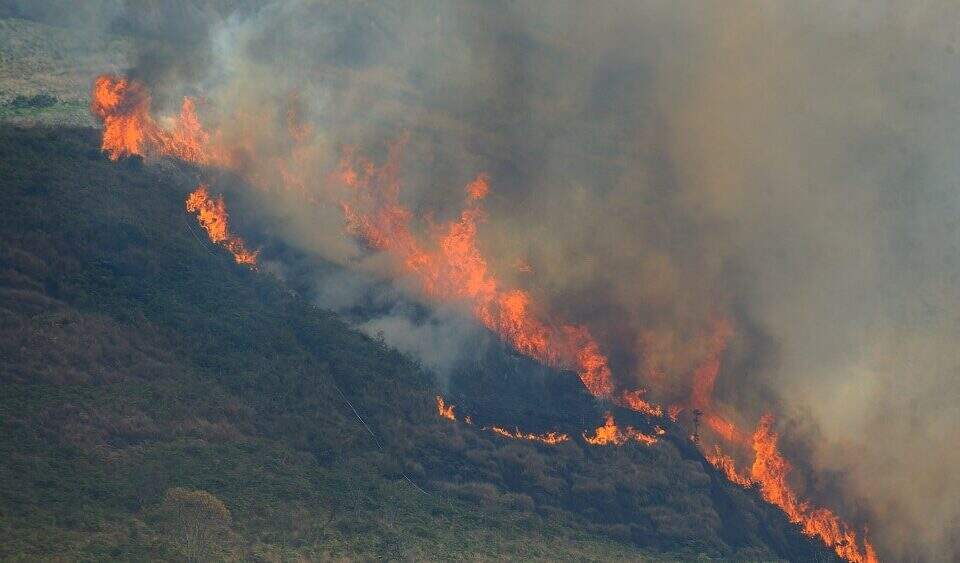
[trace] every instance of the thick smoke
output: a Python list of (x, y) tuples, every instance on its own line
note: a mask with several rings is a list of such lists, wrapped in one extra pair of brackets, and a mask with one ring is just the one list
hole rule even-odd
[[(147, 46), (134, 72), (151, 82), (161, 106), (186, 93), (200, 95), (203, 116), (246, 156), (241, 161), (271, 234), (314, 256), (385, 278), (389, 259), (369, 252), (345, 235), (332, 173), (347, 146), (382, 162), (389, 142), (406, 135), (401, 197), (416, 212), (444, 219), (458, 212), (465, 184), (483, 170), (493, 179), (480, 241), (501, 281), (529, 289), (539, 303), (561, 318), (588, 325), (608, 354), (620, 385), (648, 387), (664, 403), (683, 399), (690, 391), (690, 373), (707, 358), (720, 320), (734, 329), (717, 384), (716, 399), (738, 423), (749, 427), (768, 408), (778, 412), (821, 474), (839, 474), (848, 514), (864, 510), (882, 556), (943, 562), (960, 556), (960, 377), (958, 282), (960, 278), (960, 190), (957, 33), (958, 9), (948, 2), (738, 2), (279, 2), (256, 7), (183, 2), (151, 27), (164, 49)], [(477, 329), (455, 310), (416, 315), (403, 306), (385, 306), (362, 325), (441, 371), (456, 363)], [(372, 284), (353, 273), (316, 276), (318, 301), (343, 312), (405, 292), (405, 280)], [(120, 20), (138, 21), (132, 2)], [(291, 127), (305, 140), (292, 144)], [(190, 12), (190, 25), (174, 25)]]

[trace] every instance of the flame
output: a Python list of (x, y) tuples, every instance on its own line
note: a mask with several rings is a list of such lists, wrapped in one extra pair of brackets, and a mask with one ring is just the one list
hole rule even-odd
[[(542, 434), (527, 433), (515, 428), (515, 430), (511, 431), (501, 426), (493, 425), (494, 426), (481, 428), (481, 430), (487, 430), (507, 438), (519, 440), (524, 440), (538, 442), (550, 445), (554, 445), (569, 441), (571, 437), (565, 433), (553, 432), (553, 431)], [(443, 418), (453, 421), (457, 420), (453, 405), (448, 405), (440, 395), (436, 395), (436, 403), (439, 415)], [(473, 424), (471, 416), (465, 416), (464, 422), (471, 425)]]
[(752, 485), (752, 480), (739, 474), (736, 468), (734, 460), (729, 456), (723, 453), (717, 444), (712, 453), (706, 456), (707, 460), (718, 469), (723, 472), (728, 480), (743, 487), (748, 487)]
[(575, 369), (587, 389), (596, 397), (611, 398), (613, 391), (612, 376), (607, 359), (586, 327), (543, 320), (543, 312), (525, 290), (503, 287), (491, 271), (477, 244), (477, 226), (486, 218), (482, 202), (489, 192), (489, 177), (482, 173), (466, 186), (466, 202), (459, 218), (433, 228), (432, 244), (424, 245), (411, 233), (413, 214), (399, 202), (400, 183), (398, 175), (404, 136), (390, 145), (386, 163), (378, 169), (371, 161), (356, 156), (352, 150), (345, 151), (339, 174), (340, 181), (352, 190), (353, 199), (341, 202), (347, 232), (357, 237), (373, 249), (387, 251), (397, 257), (402, 272), (418, 280), (424, 294), (436, 300), (465, 302), (478, 320), (521, 353), (550, 366)]
[(444, 400), (441, 396), (437, 395), (436, 398), (436, 403), (439, 415), (444, 418), (455, 422), (456, 418), (454, 411), (454, 407), (451, 405), (447, 405)]
[(632, 427), (628, 426), (622, 430), (617, 425), (611, 413), (605, 413), (605, 420), (603, 425), (595, 429), (594, 434), (590, 437), (585, 431), (582, 436), (586, 442), (592, 445), (614, 445), (619, 446), (631, 441), (635, 441), (649, 446), (655, 444), (659, 439), (639, 431)]
[(744, 443), (747, 439), (737, 428), (732, 422), (715, 413), (707, 413), (705, 421), (708, 427), (720, 437), (727, 442), (740, 443)]
[(186, 211), (196, 213), (199, 222), (206, 231), (211, 241), (222, 246), (232, 253), (236, 262), (250, 267), (255, 270), (257, 269), (257, 257), (260, 251), (251, 251), (247, 249), (243, 240), (239, 237), (230, 233), (228, 227), (228, 215), (223, 197), (211, 198), (207, 186), (200, 184), (186, 199)]
[(161, 126), (150, 114), (152, 98), (143, 82), (106, 74), (96, 78), (92, 89), (91, 112), (103, 122), (101, 147), (112, 161), (125, 156), (137, 155), (142, 157), (169, 156), (197, 164), (225, 164), (225, 159), (219, 157), (220, 153), (211, 146), (211, 137), (202, 127), (196, 114), (195, 101), (188, 97), (184, 98), (179, 115), (167, 121), (168, 127)]
[(683, 406), (676, 404), (671, 404), (668, 408), (668, 416), (672, 422), (677, 422), (679, 415), (683, 410)]
[(801, 501), (785, 480), (792, 468), (778, 450), (778, 434), (772, 429), (773, 419), (772, 415), (764, 415), (753, 435), (753, 447), (756, 455), (751, 470), (751, 478), (760, 484), (761, 492), (764, 498), (784, 510), (791, 521), (801, 524), (805, 534), (819, 537), (841, 557), (852, 562), (876, 562), (877, 558), (870, 543), (865, 539), (863, 552), (858, 546), (856, 533), (827, 508), (812, 508), (807, 501)]
[(618, 403), (623, 406), (632, 410), (656, 417), (663, 417), (663, 409), (658, 405), (651, 404), (644, 399), (645, 395), (645, 390), (640, 389), (636, 390), (629, 390), (623, 392)]
[[(387, 163), (379, 169), (367, 160), (355, 158), (352, 150), (345, 151), (340, 177), (344, 184), (354, 189), (354, 200), (341, 202), (347, 230), (374, 249), (390, 251), (399, 257), (403, 270), (419, 278), (424, 292), (432, 298), (468, 301), (478, 320), (523, 354), (554, 367), (575, 369), (588, 390), (597, 397), (611, 398), (613, 393), (612, 377), (607, 358), (586, 327), (542, 319), (543, 313), (525, 290), (503, 287), (489, 270), (486, 260), (476, 245), (477, 224), (486, 217), (481, 203), (489, 191), (489, 178), (483, 173), (466, 186), (466, 206), (458, 219), (436, 229), (433, 244), (426, 248), (417, 241), (409, 228), (414, 215), (399, 203), (399, 160), (405, 137), (391, 144)], [(212, 137), (200, 124), (192, 98), (185, 98), (179, 115), (162, 126), (150, 115), (152, 98), (143, 82), (106, 74), (95, 79), (90, 111), (103, 122), (102, 148), (112, 160), (131, 155), (147, 157), (172, 156), (191, 163), (237, 167), (229, 152), (212, 142)], [(286, 115), (289, 135), (298, 144), (312, 134), (299, 117), (299, 100), (293, 95)], [(280, 162), (279, 177), (297, 186), (303, 183)], [(648, 403), (625, 400), (625, 404), (637, 405), (642, 412), (656, 412)]]
[(525, 433), (517, 429), (511, 431), (499, 426), (493, 426), (489, 429), (495, 433), (508, 438), (522, 440), (534, 441), (543, 443), (553, 445), (569, 441), (570, 439), (569, 435), (562, 433), (554, 432), (550, 432), (543, 434), (537, 434)]
[(732, 458), (722, 453), (718, 446), (707, 458), (714, 466), (723, 471), (729, 480), (743, 486), (750, 486), (754, 483), (758, 484), (763, 498), (783, 510), (791, 521), (800, 525), (804, 534), (820, 538), (842, 558), (853, 563), (875, 563), (879, 561), (872, 544), (865, 538), (860, 545), (856, 532), (829, 509), (821, 507), (812, 507), (808, 501), (802, 500), (786, 481), (792, 468), (788, 461), (783, 457), (778, 448), (779, 435), (772, 429), (773, 417), (769, 414), (762, 417), (752, 437), (752, 444), (755, 455), (749, 478), (738, 473)]

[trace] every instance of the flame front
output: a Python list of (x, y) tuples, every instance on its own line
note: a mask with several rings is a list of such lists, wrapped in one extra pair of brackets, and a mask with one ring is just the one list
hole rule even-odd
[(489, 178), (483, 173), (467, 185), (465, 206), (456, 220), (434, 227), (432, 244), (422, 245), (410, 230), (413, 214), (399, 202), (399, 165), (404, 138), (390, 145), (387, 161), (381, 168), (349, 151), (341, 162), (340, 181), (352, 189), (353, 199), (341, 202), (348, 231), (374, 249), (386, 251), (396, 256), (402, 272), (415, 278), (427, 296), (440, 301), (459, 301), (467, 303), (476, 318), (521, 353), (550, 366), (575, 369), (587, 389), (596, 397), (611, 398), (613, 391), (612, 376), (607, 359), (586, 327), (542, 320), (542, 310), (533, 303), (530, 295), (522, 289), (506, 288), (495, 278), (477, 244), (477, 226), (486, 216), (481, 204), (489, 191)]
[(569, 435), (562, 433), (554, 432), (550, 432), (543, 434), (524, 433), (518, 429), (511, 431), (499, 426), (493, 426), (489, 429), (493, 432), (505, 437), (514, 439), (532, 441), (553, 445), (569, 441), (570, 439)]
[(707, 460), (718, 469), (722, 471), (728, 480), (743, 487), (748, 487), (752, 485), (752, 481), (748, 478), (743, 476), (738, 473), (733, 458), (723, 453), (719, 446), (715, 446), (713, 453), (706, 455)]
[(619, 446), (631, 441), (635, 441), (647, 445), (652, 445), (658, 442), (657, 438), (644, 433), (630, 426), (628, 426), (621, 430), (617, 425), (611, 413), (606, 413), (604, 423), (601, 427), (596, 428), (592, 436), (584, 432), (583, 437), (586, 442), (592, 445), (612, 445)]
[(806, 501), (800, 499), (786, 480), (792, 467), (779, 451), (778, 446), (779, 435), (773, 430), (773, 416), (763, 415), (752, 437), (754, 459), (748, 479), (737, 472), (733, 459), (722, 453), (718, 446), (708, 458), (712, 464), (725, 473), (728, 479), (743, 486), (749, 486), (755, 483), (759, 485), (761, 494), (765, 500), (781, 508), (792, 522), (799, 524), (806, 535), (819, 537), (841, 557), (848, 561), (858, 563), (877, 563), (878, 558), (871, 543), (864, 537), (862, 547), (854, 530), (826, 507), (813, 507)]
[[(517, 440), (523, 440), (543, 443), (550, 445), (554, 445), (569, 441), (571, 437), (567, 434), (556, 432), (549, 432), (542, 434), (527, 433), (517, 429), (511, 431), (501, 426), (495, 425), (494, 426), (481, 428), (481, 430), (487, 430), (504, 437)], [(436, 403), (439, 416), (445, 419), (453, 421), (457, 420), (453, 405), (448, 405), (440, 395), (436, 395)], [(464, 422), (472, 425), (473, 422), (470, 416), (465, 416)]]
[[(644, 389), (615, 392), (609, 361), (587, 327), (556, 320), (523, 289), (507, 287), (495, 277), (477, 244), (477, 229), (486, 217), (482, 204), (490, 191), (489, 177), (482, 173), (466, 185), (465, 205), (456, 219), (433, 227), (426, 244), (417, 239), (410, 227), (415, 215), (400, 203), (399, 165), (404, 138), (391, 144), (387, 161), (381, 168), (347, 149), (337, 175), (353, 196), (339, 201), (347, 231), (371, 248), (393, 254), (401, 272), (417, 280), (424, 295), (438, 301), (463, 301), (479, 322), (521, 353), (549, 366), (575, 370), (589, 393), (658, 419), (665, 414), (660, 406), (647, 401)], [(705, 422), (716, 436), (728, 443), (753, 447), (755, 458), (748, 478), (737, 472), (734, 460), (716, 448), (707, 458), (733, 482), (745, 486), (758, 482), (763, 498), (779, 507), (809, 535), (820, 537), (842, 557), (851, 562), (876, 562), (876, 553), (865, 538), (859, 548), (855, 532), (828, 509), (812, 508), (798, 497), (785, 481), (791, 467), (777, 449), (778, 435), (771, 429), (772, 419), (765, 416), (750, 440), (712, 404), (713, 390), (732, 328), (722, 317), (714, 325), (705, 360), (693, 372), (689, 399), (669, 406), (667, 414), (675, 423), (683, 410), (701, 410)], [(98, 76), (92, 89), (91, 112), (104, 123), (101, 147), (111, 160), (133, 155), (149, 158), (169, 156), (194, 164), (222, 166), (247, 173), (247, 179), (262, 188), (269, 181), (241, 165), (242, 159), (230, 155), (257, 154), (245, 141), (226, 148), (219, 133), (211, 135), (201, 126), (193, 98), (184, 98), (178, 115), (158, 121), (151, 116), (151, 95), (141, 82), (111, 75)], [(229, 231), (223, 196), (212, 199), (206, 186), (201, 185), (186, 199), (187, 210), (194, 213), (212, 241), (229, 249), (237, 262), (256, 269), (258, 252), (248, 250), (242, 239)], [(302, 122), (298, 101), (294, 98), (284, 116), (294, 149), (289, 162), (275, 158), (276, 178), (314, 204), (319, 201), (306, 191), (307, 178), (295, 170), (297, 158), (306, 154), (304, 143), (314, 132)], [(629, 426), (621, 430), (608, 412), (603, 425), (582, 437), (590, 445), (622, 445), (630, 441), (651, 445), (658, 439)], [(485, 429), (507, 438), (557, 444), (571, 439), (563, 433), (531, 434), (495, 426)], [(437, 395), (438, 414), (445, 419), (456, 420), (454, 408)], [(533, 268), (523, 262), (517, 269), (530, 274)]]
[(195, 102), (190, 98), (184, 98), (179, 115), (169, 121), (169, 127), (161, 127), (150, 114), (152, 100), (149, 91), (141, 82), (111, 75), (101, 75), (95, 80), (92, 93), (91, 112), (104, 123), (101, 146), (112, 161), (124, 156), (172, 156), (188, 162), (203, 164), (216, 162), (212, 155), (216, 154), (210, 144), (210, 136), (201, 126), (195, 110)]
[(859, 549), (856, 533), (827, 508), (813, 508), (805, 501), (800, 501), (785, 479), (792, 468), (778, 450), (778, 434), (772, 429), (773, 417), (766, 414), (761, 420), (753, 436), (753, 445), (755, 457), (751, 470), (752, 480), (760, 484), (762, 496), (768, 501), (782, 508), (791, 521), (801, 524), (805, 534), (819, 537), (836, 551), (838, 555), (849, 561), (856, 562), (874, 562), (878, 561), (871, 544), (865, 540), (863, 550)]
[(211, 241), (224, 247), (231, 253), (238, 264), (246, 265), (255, 270), (257, 266), (257, 257), (259, 252), (248, 250), (243, 240), (239, 237), (230, 233), (228, 226), (228, 215), (223, 197), (211, 198), (207, 186), (200, 184), (186, 199), (186, 211), (196, 213), (198, 221), (207, 233)]

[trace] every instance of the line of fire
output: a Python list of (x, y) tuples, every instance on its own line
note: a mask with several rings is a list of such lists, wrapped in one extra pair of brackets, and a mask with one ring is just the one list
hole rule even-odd
[[(650, 399), (647, 389), (618, 387), (603, 345), (587, 326), (559, 318), (522, 287), (513, 286), (495, 276), (476, 238), (487, 214), (483, 201), (495, 190), (493, 177), (481, 171), (462, 190), (462, 209), (457, 217), (433, 225), (427, 238), (413, 230), (414, 212), (401, 203), (400, 165), (407, 136), (392, 141), (385, 163), (378, 165), (355, 147), (347, 147), (328, 180), (339, 187), (333, 202), (342, 212), (344, 235), (360, 240), (371, 251), (389, 256), (397, 274), (413, 281), (416, 289), (426, 301), (461, 304), (481, 324), (517, 353), (549, 367), (575, 373), (588, 393), (608, 408), (602, 420), (586, 421), (578, 433), (551, 429), (530, 429), (487, 420), (482, 411), (461, 415), (441, 394), (435, 397), (437, 416), (452, 423), (466, 425), (506, 440), (520, 440), (557, 448), (574, 440), (590, 447), (631, 447), (656, 448), (661, 441), (679, 436), (704, 452), (704, 460), (738, 486), (754, 489), (768, 502), (777, 506), (809, 536), (818, 538), (848, 562), (874, 562), (879, 560), (870, 541), (828, 508), (810, 504), (795, 491), (788, 480), (792, 467), (781, 452), (774, 414), (762, 415), (752, 432), (740, 429), (712, 397), (727, 345), (736, 331), (730, 319), (718, 318), (706, 323), (711, 336), (706, 360), (692, 372), (691, 395), (683, 402), (661, 405)], [(145, 84), (123, 76), (103, 75), (95, 79), (90, 110), (103, 123), (102, 148), (112, 160), (135, 155), (147, 159), (172, 158), (199, 165), (227, 169), (244, 176), (244, 147), (230, 145), (219, 132), (206, 130), (199, 119), (196, 100), (184, 98), (179, 115), (158, 117), (151, 113), (151, 95)], [(209, 185), (201, 184), (186, 200), (186, 210), (195, 214), (212, 242), (228, 250), (236, 262), (256, 270), (260, 254), (228, 228), (224, 196), (211, 197)], [(278, 176), (287, 179), (283, 188), (300, 192), (307, 181), (278, 160)], [(310, 132), (291, 117), (287, 141), (295, 147)], [(623, 424), (613, 410), (632, 413), (641, 423)], [(245, 179), (254, 185), (264, 180), (252, 174)], [(304, 198), (304, 204), (316, 203), (316, 194)]]

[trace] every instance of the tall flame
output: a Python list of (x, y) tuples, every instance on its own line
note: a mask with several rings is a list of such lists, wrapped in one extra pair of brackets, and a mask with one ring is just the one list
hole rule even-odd
[(230, 233), (228, 226), (228, 215), (223, 197), (211, 198), (207, 186), (200, 184), (186, 199), (186, 211), (197, 214), (198, 221), (207, 233), (211, 241), (222, 246), (230, 251), (237, 263), (249, 266), (253, 269), (257, 269), (257, 257), (259, 252), (248, 250), (242, 238)]
[(197, 116), (194, 100), (185, 96), (179, 115), (169, 120), (168, 127), (161, 126), (150, 114), (152, 98), (144, 83), (123, 77), (105, 74), (96, 78), (92, 89), (91, 112), (104, 123), (101, 146), (112, 161), (131, 154), (144, 157), (161, 156), (172, 156), (188, 162), (202, 164), (221, 163), (225, 159), (215, 157), (218, 153), (210, 144), (211, 137), (202, 127)]
[(458, 219), (434, 227), (432, 244), (423, 246), (410, 229), (414, 214), (399, 202), (399, 163), (404, 139), (391, 143), (386, 164), (379, 168), (348, 150), (341, 164), (340, 180), (354, 192), (351, 200), (341, 202), (348, 232), (362, 240), (373, 249), (388, 251), (396, 256), (403, 272), (414, 276), (426, 295), (438, 300), (452, 300), (466, 302), (476, 318), (521, 353), (550, 366), (575, 369), (587, 389), (597, 397), (611, 398), (613, 390), (612, 375), (606, 358), (586, 327), (543, 320), (537, 313), (542, 313), (525, 290), (505, 287), (494, 276), (477, 244), (477, 225), (486, 218), (481, 203), (489, 191), (489, 177), (483, 173), (466, 186), (466, 203)]

